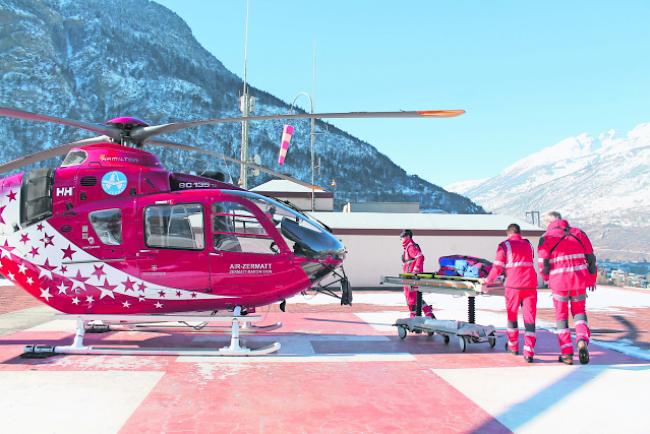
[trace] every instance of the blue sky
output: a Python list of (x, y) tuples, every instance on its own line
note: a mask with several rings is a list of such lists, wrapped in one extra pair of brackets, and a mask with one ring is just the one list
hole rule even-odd
[[(315, 94), (315, 110), (321, 112), (465, 108), (467, 114), (455, 119), (340, 120), (331, 122), (377, 147), (407, 171), (443, 186), (455, 181), (493, 176), (518, 159), (569, 136), (586, 132), (594, 135), (612, 128), (623, 133), (640, 123), (650, 121), (650, 1), (545, 1), (537, 3), (517, 1), (430, 1), (346, 0), (310, 1), (288, 0), (250, 0), (248, 55), (248, 82), (290, 103), (300, 90)], [(187, 22), (199, 42), (233, 72), (242, 77), (245, 1), (159, 0)], [(312, 52), (316, 44), (316, 87), (312, 90)], [(306, 97), (298, 101), (306, 109)]]

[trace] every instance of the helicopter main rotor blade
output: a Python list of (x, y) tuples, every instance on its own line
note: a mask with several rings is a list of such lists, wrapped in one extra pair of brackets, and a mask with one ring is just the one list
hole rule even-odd
[(135, 129), (131, 132), (130, 138), (137, 143), (141, 143), (150, 137), (178, 131), (184, 129), (203, 125), (249, 121), (275, 120), (282, 119), (336, 119), (343, 118), (417, 118), (421, 117), (442, 118), (454, 117), (464, 114), (465, 110), (423, 110), (417, 111), (377, 112), (358, 112), (336, 113), (314, 113), (286, 114), (240, 117), (218, 118), (195, 121), (180, 122), (158, 125), (142, 127)]
[(65, 154), (71, 149), (80, 146), (95, 144), (100, 143), (107, 142), (111, 139), (106, 136), (100, 136), (85, 139), (65, 144), (29, 155), (21, 157), (12, 161), (0, 165), (0, 173), (7, 172), (34, 163)]
[(39, 114), (29, 112), (7, 107), (0, 107), (0, 116), (2, 116), (19, 119), (43, 122), (54, 123), (62, 125), (75, 127), (87, 130), (99, 134), (105, 135), (117, 141), (120, 140), (121, 133), (120, 129), (109, 125), (101, 125), (79, 121)]
[[(148, 145), (153, 145), (176, 149), (191, 151), (220, 158), (238, 164), (245, 164), (242, 160), (236, 159), (217, 152), (205, 150), (197, 147), (164, 140), (150, 140), (145, 143)], [(311, 189), (312, 185), (286, 174), (281, 173), (260, 165), (250, 162), (246, 163), (246, 165), (268, 174), (277, 178), (288, 180)]]

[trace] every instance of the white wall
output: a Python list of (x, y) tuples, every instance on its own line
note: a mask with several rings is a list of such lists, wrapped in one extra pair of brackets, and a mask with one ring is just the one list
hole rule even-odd
[[(344, 265), (345, 270), (352, 287), (378, 287), (381, 275), (396, 275), (402, 272), (401, 254), (403, 250), (399, 236), (355, 235), (336, 235), (343, 242), (348, 252)], [(506, 237), (486, 236), (417, 236), (413, 239), (419, 244), (425, 256), (424, 271), (438, 271), (438, 257), (454, 254), (460, 254), (480, 257), (492, 261), (494, 260), (497, 246)], [(533, 246), (537, 246), (539, 237), (528, 237)]]
[[(302, 210), (311, 210), (311, 198), (305, 198), (295, 197), (287, 198), (280, 196), (276, 196), (277, 199), (283, 200), (287, 200), (293, 204), (298, 208)], [(332, 211), (334, 205), (333, 198), (321, 198), (315, 197), (315, 211)]]

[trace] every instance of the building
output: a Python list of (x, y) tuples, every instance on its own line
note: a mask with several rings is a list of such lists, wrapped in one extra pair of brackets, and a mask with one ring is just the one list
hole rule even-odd
[(507, 226), (511, 223), (518, 223), (521, 227), (523, 233), (536, 247), (540, 236), (545, 232), (537, 226), (505, 215), (483, 214), (462, 215), (456, 214), (407, 214), (362, 212), (358, 213), (326, 212), (308, 213), (328, 226), (337, 237), (342, 240), (348, 252), (344, 266), (353, 288), (378, 287), (382, 275), (396, 275), (400, 273), (402, 265), (401, 260), (402, 248), (399, 235), (403, 229), (411, 229), (426, 258), (424, 271), (438, 271), (438, 257), (453, 254), (471, 255), (493, 261), (498, 243), (505, 239)]
[[(348, 252), (344, 267), (353, 288), (367, 288), (378, 287), (382, 275), (396, 275), (400, 273), (402, 248), (399, 235), (403, 229), (411, 229), (426, 258), (424, 271), (438, 271), (438, 257), (455, 254), (470, 255), (493, 261), (498, 243), (505, 239), (507, 226), (511, 223), (519, 223), (524, 235), (536, 246), (544, 231), (537, 226), (508, 216), (489, 214), (475, 214), (469, 215), (434, 213), (418, 213), (419, 204), (378, 202), (348, 204), (344, 212), (333, 212), (333, 194), (317, 186), (313, 186), (316, 205), (315, 212), (307, 212), (329, 227), (344, 244)], [(288, 200), (305, 212), (311, 210), (311, 188), (287, 180), (273, 180), (252, 189), (256, 193), (282, 200)]]
[(315, 200), (314, 211), (333, 211), (334, 205), (334, 198), (333, 193), (325, 190), (321, 187), (317, 186), (308, 187), (291, 181), (279, 179), (274, 179), (251, 189), (251, 191), (266, 196), (275, 198), (282, 201), (289, 201), (302, 211), (312, 211), (312, 190)]
[(343, 212), (371, 212), (394, 213), (420, 213), (420, 206), (419, 202), (362, 202), (356, 203), (348, 202), (343, 208)]

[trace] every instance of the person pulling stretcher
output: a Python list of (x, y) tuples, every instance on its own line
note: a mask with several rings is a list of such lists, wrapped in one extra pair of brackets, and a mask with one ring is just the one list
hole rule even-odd
[(500, 243), (497, 249), (496, 256), (493, 266), (488, 276), (485, 280), (485, 285), (492, 285), (501, 274), (505, 273), (505, 294), (507, 313), (507, 337), (506, 350), (513, 354), (519, 354), (519, 345), (518, 338), (519, 332), (517, 319), (519, 306), (522, 306), (525, 332), (523, 352), (524, 358), (528, 363), (532, 363), (536, 341), (536, 332), (537, 276), (534, 266), (534, 249), (531, 242), (521, 236), (521, 230), (519, 225), (512, 223), (507, 228), (507, 239)]
[[(403, 273), (411, 273), (415, 274), (422, 273), (424, 269), (424, 262), (425, 258), (418, 244), (413, 241), (413, 231), (406, 229), (401, 232), (400, 237), (403, 249), (402, 257), (403, 269)], [(414, 287), (403, 285), (407, 305), (410, 311), (410, 318), (416, 317), (417, 292)], [(424, 315), (430, 318), (435, 318), (431, 307), (423, 302), (422, 307), (422, 311)]]

